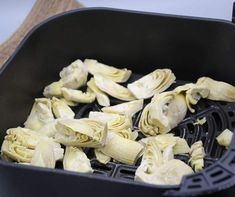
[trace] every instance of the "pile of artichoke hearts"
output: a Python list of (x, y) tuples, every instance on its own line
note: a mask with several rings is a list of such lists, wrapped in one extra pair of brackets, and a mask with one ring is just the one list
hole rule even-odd
[[(56, 161), (62, 161), (65, 170), (83, 173), (94, 173), (89, 159), (85, 153), (84, 148), (93, 148), (96, 159), (104, 165), (111, 161), (134, 166), (141, 157), (141, 162), (135, 173), (135, 181), (143, 182), (160, 185), (176, 185), (180, 183), (183, 176), (203, 170), (205, 153), (202, 141), (197, 141), (190, 147), (185, 139), (173, 135), (170, 131), (184, 119), (188, 110), (192, 113), (196, 112), (193, 106), (201, 99), (207, 99), (219, 101), (235, 102), (235, 87), (227, 83), (204, 77), (199, 78), (196, 83), (190, 83), (177, 87), (170, 91), (166, 91), (176, 80), (174, 73), (169, 69), (158, 69), (131, 83), (127, 82), (133, 72), (125, 68), (121, 69), (103, 64), (94, 59), (87, 59), (83, 62), (77, 59), (59, 73), (60, 79), (46, 86), (43, 92), (44, 98), (36, 98), (29, 115), (24, 123), (24, 127), (11, 128), (7, 130), (1, 149), (2, 158), (23, 164), (51, 168), (55, 168)], [(81, 104), (96, 102), (102, 107), (100, 111), (90, 111), (88, 118), (75, 119), (74, 107)], [(231, 144), (232, 132), (227, 130), (217, 137), (218, 143), (227, 147)], [(138, 131), (133, 128), (132, 120), (136, 113), (142, 110), (141, 116), (138, 125)], [(188, 164), (175, 158), (176, 154), (188, 154), (190, 158)], [(121, 104), (111, 106), (110, 97), (120, 100)], [(194, 124), (205, 124), (206, 118), (199, 120)], [(146, 138), (138, 139), (138, 132), (142, 133)], [(127, 83), (126, 88), (122, 83)], [(80, 89), (85, 87), (86, 91)]]

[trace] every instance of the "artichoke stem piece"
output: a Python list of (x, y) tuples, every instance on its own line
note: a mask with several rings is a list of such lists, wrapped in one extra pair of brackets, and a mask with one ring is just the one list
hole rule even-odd
[(125, 164), (133, 165), (142, 154), (143, 148), (143, 147), (140, 143), (130, 140), (121, 137), (113, 132), (109, 132), (106, 141), (105, 146), (99, 149), (102, 152), (106, 155), (109, 156), (117, 161), (121, 162)]

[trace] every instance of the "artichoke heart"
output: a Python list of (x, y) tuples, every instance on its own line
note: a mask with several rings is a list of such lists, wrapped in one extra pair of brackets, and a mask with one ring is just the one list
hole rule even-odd
[(194, 83), (189, 83), (181, 86), (179, 86), (173, 90), (177, 93), (180, 93), (185, 94), (186, 103), (189, 110), (193, 113), (195, 112), (195, 108), (194, 110), (191, 105), (196, 105), (201, 98), (207, 98), (209, 94), (210, 90), (206, 87), (200, 85), (192, 84)]
[(140, 99), (144, 99), (152, 97), (154, 94), (163, 92), (164, 91), (168, 88), (169, 88), (171, 84), (175, 81), (176, 77), (175, 76), (170, 69), (156, 69), (156, 70), (143, 77), (136, 81), (127, 85), (128, 88), (136, 98)]
[(131, 165), (135, 164), (138, 158), (142, 155), (143, 147), (140, 143), (137, 142), (132, 140), (126, 139), (120, 136), (113, 132), (109, 132), (107, 136), (106, 142), (104, 147), (100, 148), (99, 150), (106, 155), (116, 160), (117, 161), (122, 162), (122, 163)]
[(83, 92), (80, 90), (75, 90), (66, 88), (62, 88), (61, 90), (63, 95), (65, 99), (71, 101), (81, 103), (90, 103), (94, 102), (95, 98), (95, 94), (93, 93), (87, 92)]
[(31, 165), (35, 166), (51, 168), (55, 168), (56, 161), (55, 157), (53, 141), (45, 140), (40, 140), (36, 146), (33, 155), (31, 162)]
[(152, 184), (161, 185), (175, 185), (180, 184), (181, 181), (184, 175), (190, 174), (194, 172), (193, 171), (190, 166), (189, 166), (183, 162), (177, 159), (174, 159), (172, 153), (172, 146), (168, 146), (163, 152), (163, 155), (162, 153), (156, 142), (154, 139), (155, 138), (151, 138), (147, 140), (142, 159), (140, 166), (137, 169), (135, 175), (135, 181), (144, 182)]
[(129, 70), (125, 68), (123, 69), (119, 69), (112, 66), (110, 66), (100, 63), (96, 60), (90, 59), (85, 59), (84, 63), (87, 67), (88, 68), (88, 72), (93, 75), (99, 74), (115, 82), (120, 83), (126, 82), (129, 78), (132, 72)]
[(227, 148), (230, 146), (233, 136), (233, 132), (228, 129), (225, 129), (219, 136), (218, 135), (216, 139), (219, 145), (224, 146)]
[(75, 115), (75, 114), (67, 104), (59, 99), (58, 99), (55, 97), (53, 97), (51, 101), (52, 105), (52, 110), (56, 118), (69, 118), (73, 119)]
[(184, 118), (187, 112), (187, 108), (184, 96), (180, 94), (175, 94), (174, 92), (170, 91), (171, 92), (167, 92), (161, 93), (154, 97), (154, 98), (151, 103), (146, 106), (141, 115), (141, 117), (139, 123), (139, 127), (142, 133), (147, 136), (160, 134), (166, 133), (168, 132), (179, 124)]
[(63, 85), (62, 81), (56, 81), (58, 82), (54, 82), (50, 84), (44, 88), (43, 95), (48, 98), (50, 98), (54, 96), (57, 97), (61, 97), (62, 95), (61, 89), (63, 86)]
[(25, 127), (34, 130), (38, 130), (44, 125), (54, 120), (54, 118), (51, 107), (51, 103), (50, 99), (44, 98), (37, 98), (39, 99), (35, 99), (35, 102), (31, 110), (30, 114), (27, 119), (25, 123), (24, 122)]
[(89, 118), (92, 119), (97, 120), (105, 124), (106, 123), (107, 123), (108, 129), (108, 131), (112, 131), (125, 138), (130, 139), (135, 139), (137, 136), (136, 132), (132, 132), (132, 121), (130, 117), (126, 117), (125, 115), (114, 114), (101, 112), (97, 112), (91, 111), (89, 114)]
[(191, 156), (189, 160), (189, 161), (191, 165), (194, 169), (197, 172), (202, 170), (204, 166), (204, 160), (205, 152), (203, 146), (202, 141), (198, 141), (193, 144), (192, 145), (190, 151), (190, 156)]
[(105, 164), (106, 164), (111, 161), (111, 157), (106, 155), (99, 150), (100, 149), (95, 149), (94, 151), (96, 158), (100, 163)]
[(73, 171), (83, 173), (93, 173), (93, 169), (91, 167), (90, 161), (87, 157), (85, 153), (83, 152), (81, 148), (80, 148), (69, 146), (66, 147), (65, 155), (63, 161), (63, 166), (65, 170)]
[(94, 93), (96, 96), (97, 101), (99, 104), (99, 105), (107, 107), (108, 106), (110, 106), (110, 100), (108, 96), (96, 86), (95, 80), (96, 79), (92, 78), (87, 82), (87, 85), (92, 92), (94, 92)]
[(68, 66), (62, 69), (62, 70), (59, 75), (60, 75), (62, 84), (63, 84), (63, 87), (74, 89), (80, 88), (81, 87), (85, 85), (87, 81), (88, 72), (86, 67), (81, 60), (76, 60)]
[(125, 101), (129, 101), (136, 100), (136, 99), (130, 91), (126, 88), (125, 87), (118, 84), (111, 80), (100, 75), (96, 75), (94, 76), (95, 82), (96, 84), (99, 89), (111, 96), (118, 99)]
[(18, 127), (16, 128), (12, 128), (7, 130), (7, 134), (4, 141), (2, 145), (1, 151), (3, 155), (5, 155), (11, 159), (18, 162), (23, 162), (30, 163), (32, 159), (35, 149), (40, 140), (45, 140), (49, 142), (53, 145), (55, 160), (59, 160), (63, 158), (63, 155), (64, 151), (59, 144), (53, 141), (53, 139), (43, 135), (37, 132), (24, 128)]
[(219, 101), (234, 102), (235, 102), (235, 87), (227, 83), (221, 81), (217, 81), (208, 77), (202, 77), (198, 79), (196, 84), (207, 88), (210, 90), (209, 94), (207, 98), (211, 100)]
[(57, 124), (56, 125), (57, 132), (55, 135), (55, 140), (60, 143), (67, 146), (89, 147), (95, 147), (93, 148), (102, 147), (105, 143), (105, 142), (107, 134), (107, 128), (106, 124), (104, 124), (98, 121), (89, 119), (88, 118), (84, 118), (82, 119), (64, 119), (58, 120)]
[(106, 113), (115, 113), (128, 116), (131, 117), (135, 114), (141, 110), (142, 110), (144, 102), (144, 100), (142, 99), (140, 100), (136, 100), (119, 104), (113, 106), (107, 107), (103, 107), (101, 110)]

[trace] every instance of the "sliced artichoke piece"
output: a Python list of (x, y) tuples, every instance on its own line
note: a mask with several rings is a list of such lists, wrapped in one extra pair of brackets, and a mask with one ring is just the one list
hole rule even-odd
[(180, 184), (181, 181), (184, 175), (190, 174), (194, 172), (193, 171), (190, 166), (189, 166), (183, 162), (177, 159), (172, 159), (172, 147), (167, 148), (167, 151), (165, 148), (165, 152), (164, 158), (156, 142), (153, 138), (150, 138), (147, 142), (146, 146), (145, 147), (144, 154), (142, 159), (141, 164), (137, 169), (135, 175), (135, 181), (144, 182), (159, 185), (175, 185)]
[(51, 168), (55, 168), (56, 161), (55, 158), (54, 148), (53, 141), (45, 140), (40, 140), (37, 144), (34, 151), (33, 156), (31, 160), (31, 165), (35, 166)]
[(75, 90), (66, 88), (62, 88), (61, 90), (63, 95), (66, 100), (80, 103), (90, 103), (94, 102), (95, 98), (95, 94), (93, 93), (87, 92), (83, 92), (79, 90)]
[(95, 80), (96, 79), (92, 78), (87, 82), (87, 85), (92, 92), (94, 92), (94, 93), (96, 96), (97, 102), (100, 104), (98, 105), (105, 106), (110, 106), (110, 100), (108, 96), (96, 86)]
[(176, 77), (175, 76), (170, 69), (156, 69), (156, 70), (143, 77), (136, 81), (127, 85), (128, 88), (136, 98), (140, 99), (144, 99), (152, 97), (154, 94), (163, 92), (164, 91), (168, 88), (169, 88), (171, 84), (175, 81)]
[(160, 133), (162, 134), (168, 132), (175, 127), (183, 120), (187, 112), (187, 108), (184, 96), (180, 94), (175, 94), (174, 92), (170, 91), (171, 92), (166, 92), (159, 94), (155, 97), (154, 98), (151, 103), (146, 106), (142, 113), (139, 123), (139, 127), (142, 133), (147, 136), (152, 135), (156, 135)]
[(115, 82), (119, 83), (126, 82), (129, 78), (132, 72), (129, 70), (125, 68), (123, 69), (119, 69), (112, 66), (110, 66), (100, 63), (96, 60), (90, 59), (85, 59), (84, 63), (87, 67), (88, 68), (88, 72), (92, 74), (93, 75), (99, 74)]
[(142, 99), (140, 100), (136, 100), (119, 104), (113, 106), (107, 107), (103, 107), (101, 110), (106, 113), (115, 113), (128, 116), (131, 117), (135, 114), (141, 110), (142, 110), (144, 102), (144, 100)]
[(35, 102), (31, 110), (30, 114), (27, 119), (25, 123), (24, 122), (25, 127), (34, 130), (38, 130), (44, 125), (54, 120), (54, 118), (51, 107), (51, 103), (50, 99), (44, 98), (37, 98), (39, 99), (35, 99)]
[(219, 136), (218, 135), (216, 139), (219, 145), (224, 146), (227, 148), (230, 146), (233, 136), (233, 132), (228, 129), (225, 129)]
[(126, 117), (125, 115), (114, 114), (101, 112), (97, 112), (91, 111), (89, 114), (89, 118), (92, 119), (97, 120), (105, 124), (106, 123), (107, 123), (108, 129), (108, 131), (112, 131), (125, 138), (130, 139), (132, 140), (137, 138), (138, 134), (138, 132), (136, 135), (136, 132), (132, 132), (132, 121), (130, 117)]
[(235, 87), (227, 83), (221, 81), (217, 81), (208, 77), (202, 77), (198, 79), (196, 84), (204, 87), (209, 89), (209, 94), (207, 97), (208, 99), (218, 101), (235, 102)]
[(176, 88), (175, 88), (174, 92), (179, 93), (185, 94), (186, 103), (189, 110), (193, 113), (195, 112), (195, 108), (194, 110), (191, 105), (196, 105), (201, 98), (207, 98), (209, 94), (210, 90), (206, 87), (200, 85), (192, 84), (194, 83), (190, 83), (188, 84), (184, 84), (186, 85), (179, 86)]
[(175, 155), (180, 154), (185, 154), (190, 152), (190, 149), (188, 144), (186, 140), (182, 138), (178, 137), (174, 137), (176, 138), (176, 143), (173, 148), (173, 151)]
[(54, 155), (56, 160), (59, 160), (63, 158), (63, 150), (59, 144), (53, 141), (53, 139), (43, 135), (37, 132), (24, 128), (18, 127), (16, 128), (12, 128), (7, 130), (7, 134), (3, 143), (1, 151), (3, 155), (5, 155), (11, 159), (18, 162), (23, 162), (30, 163), (34, 153), (36, 145), (38, 144), (40, 140), (46, 140), (53, 144), (54, 151)]
[(71, 88), (72, 89), (76, 89), (81, 87), (85, 85), (87, 81), (88, 72), (86, 67), (81, 60), (76, 60), (68, 66), (63, 68), (59, 75), (60, 75), (61, 79), (62, 84), (63, 82), (63, 87)]
[(93, 147), (95, 148), (104, 146), (107, 134), (107, 128), (106, 124), (104, 124), (98, 121), (85, 118), (81, 119), (64, 119), (58, 120), (57, 125), (56, 123), (56, 128), (58, 132), (55, 135), (55, 140), (58, 142), (67, 146), (89, 147)]
[(125, 87), (118, 84), (111, 80), (101, 76), (102, 75), (96, 75), (94, 76), (95, 82), (96, 84), (99, 89), (111, 96), (118, 99), (125, 101), (131, 101), (136, 99), (130, 91), (126, 88)]
[(63, 86), (63, 85), (62, 81), (56, 81), (58, 82), (54, 82), (50, 84), (44, 88), (43, 95), (48, 98), (50, 98), (54, 96), (57, 97), (61, 97), (62, 95), (61, 89)]
[(117, 161), (121, 162), (125, 164), (133, 165), (142, 154), (143, 148), (143, 147), (140, 143), (121, 137), (115, 133), (113, 132), (109, 132), (107, 136), (106, 142), (104, 147), (100, 148), (99, 150), (106, 155), (109, 156)]
[(103, 153), (98, 149), (94, 149), (94, 151), (96, 158), (100, 163), (105, 164), (106, 164), (111, 161), (111, 157), (106, 155)]
[(81, 148), (74, 147), (70, 146), (67, 146), (66, 149), (64, 158), (63, 162), (63, 166), (65, 170), (73, 171), (83, 173), (93, 173), (93, 169), (91, 167), (90, 161), (87, 157), (85, 153), (83, 152)]
[(192, 145), (190, 151), (190, 156), (191, 156), (189, 160), (189, 161), (191, 165), (194, 169), (197, 172), (201, 171), (203, 169), (204, 165), (204, 160), (205, 152), (203, 146), (202, 141), (198, 141), (193, 144)]
[(55, 97), (53, 97), (51, 101), (52, 105), (52, 110), (56, 118), (71, 118), (73, 119), (75, 115), (75, 114), (67, 104), (59, 99), (58, 99)]

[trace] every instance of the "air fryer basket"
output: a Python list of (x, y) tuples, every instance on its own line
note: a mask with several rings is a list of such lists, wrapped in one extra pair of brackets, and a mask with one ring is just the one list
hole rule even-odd
[[(34, 29), (24, 40), (11, 58), (0, 72), (0, 108), (1, 112), (0, 127), (0, 137), (2, 142), (7, 128), (19, 126), (24, 122), (31, 108), (34, 98), (42, 96), (43, 87), (53, 81), (57, 80), (59, 71), (75, 59), (93, 58), (108, 64), (123, 67), (127, 67), (135, 72), (129, 81), (134, 81), (143, 75), (157, 68), (171, 68), (177, 78), (177, 82), (170, 87), (171, 89), (188, 82), (193, 82), (201, 76), (208, 76), (218, 80), (222, 80), (235, 85), (234, 72), (235, 52), (235, 25), (224, 21), (134, 12), (110, 9), (84, 9), (63, 14), (48, 21)], [(227, 128), (233, 131), (235, 127), (235, 103), (217, 102), (202, 99), (195, 107), (196, 113), (188, 113), (185, 119), (172, 131), (175, 135), (185, 138), (189, 145), (202, 139), (206, 153), (205, 162), (205, 170), (185, 177), (179, 186), (155, 186), (147, 184), (134, 182), (134, 173), (140, 161), (134, 166), (111, 162), (106, 165), (101, 164), (95, 159), (93, 150), (89, 149), (85, 150), (90, 160), (95, 173), (91, 175), (62, 171), (62, 163), (58, 163), (55, 170), (26, 166), (0, 161), (0, 196), (56, 196), (73, 195), (120, 196), (124, 195), (133, 196), (153, 196), (168, 195), (185, 196), (201, 194), (207, 194), (217, 191), (223, 191), (231, 194), (235, 187), (235, 138), (228, 150), (218, 145), (215, 139), (223, 130)], [(91, 110), (100, 111), (100, 106), (96, 103), (73, 107), (77, 118), (86, 117)], [(138, 123), (141, 113), (140, 111), (133, 119), (133, 128), (138, 131)], [(196, 119), (206, 117), (206, 123), (202, 125), (193, 125)], [(186, 154), (176, 156), (187, 163), (189, 158)], [(111, 99), (111, 105), (119, 103), (117, 99)], [(139, 138), (143, 137), (139, 131)]]

